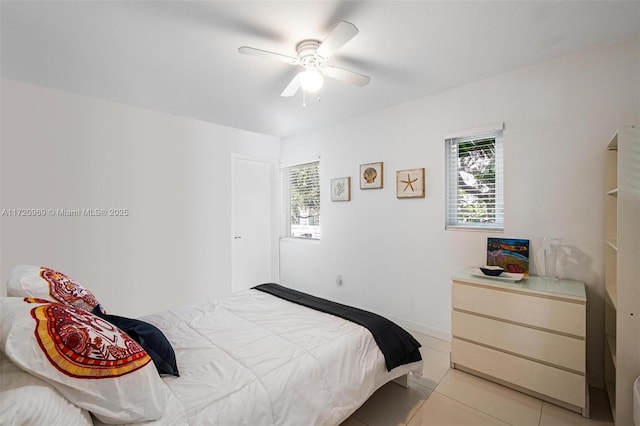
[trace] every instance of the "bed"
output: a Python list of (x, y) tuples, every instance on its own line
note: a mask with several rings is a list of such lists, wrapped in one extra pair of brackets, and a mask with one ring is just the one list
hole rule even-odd
[[(33, 320), (47, 315), (32, 312), (60, 309), (67, 313), (59, 318), (79, 317), (82, 324), (92, 322), (106, 328), (106, 321), (87, 312), (101, 306), (88, 290), (61, 274), (55, 277), (65, 281), (66, 301), (75, 306), (71, 307), (42, 298), (44, 290), (33, 291), (33, 284), (43, 280), (43, 268), (30, 267), (27, 280), (21, 271), (20, 292), (13, 273), (13, 284), (7, 286), (10, 297), (2, 298), (0, 333), (2, 379), (0, 392), (0, 419), (18, 422), (40, 415), (36, 405), (46, 405), (51, 420), (67, 414), (75, 420), (67, 424), (142, 424), (175, 425), (189, 424), (228, 425), (337, 425), (346, 419), (383, 384), (411, 373), (419, 375), (423, 369), (417, 343), (403, 335), (405, 331), (394, 325), (391, 334), (401, 334), (400, 345), (408, 346), (398, 356), (397, 345), (389, 345), (389, 329), (377, 330), (358, 324), (362, 311), (336, 304), (338, 313), (323, 312), (332, 303), (293, 291), (294, 302), (277, 293), (290, 291), (277, 285), (249, 290), (218, 300), (206, 301), (148, 316), (140, 319), (163, 333), (175, 354), (179, 375), (159, 375), (152, 362), (116, 377), (83, 379), (43, 364), (51, 371), (41, 372), (42, 360), (25, 366), (24, 359), (52, 349), (45, 344), (23, 341), (38, 339)], [(142, 359), (132, 343), (129, 356), (141, 365)], [(72, 361), (73, 375), (80, 376), (84, 373)], [(118, 368), (127, 372), (133, 364), (120, 364)], [(108, 388), (87, 389), (87, 383)], [(47, 291), (51, 297), (53, 286), (49, 279)], [(39, 395), (38, 402), (30, 401), (29, 395)], [(77, 306), (79, 300), (85, 309), (76, 313)], [(111, 380), (120, 394), (108, 387)], [(46, 356), (49, 363), (60, 354)], [(20, 320), (26, 311), (30, 313), (30, 318)], [(100, 342), (107, 340), (104, 330)], [(309, 302), (323, 306), (308, 307)], [(27, 345), (28, 349), (12, 348)], [(114, 339), (123, 337), (116, 332)]]

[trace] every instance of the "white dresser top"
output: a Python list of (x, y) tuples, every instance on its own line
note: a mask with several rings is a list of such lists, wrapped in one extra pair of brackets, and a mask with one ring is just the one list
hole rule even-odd
[(517, 291), (517, 290), (544, 295), (561, 296), (564, 298), (586, 302), (586, 295), (584, 283), (578, 281), (566, 280), (547, 280), (537, 276), (532, 276), (524, 278), (520, 281), (514, 282), (493, 279), (490, 277), (480, 277), (472, 275), (470, 271), (474, 269), (473, 267), (454, 276), (453, 280), (466, 283), (486, 286), (490, 286)]

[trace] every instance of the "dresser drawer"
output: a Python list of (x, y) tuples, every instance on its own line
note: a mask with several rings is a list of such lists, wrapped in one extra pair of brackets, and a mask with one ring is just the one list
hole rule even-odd
[(586, 337), (586, 324), (585, 320), (586, 310), (585, 304), (555, 298), (539, 296), (531, 294), (523, 294), (510, 290), (502, 290), (490, 287), (463, 284), (453, 281), (452, 302), (454, 309), (477, 313), (505, 320), (581, 337)]
[(458, 337), (535, 360), (541, 361), (585, 374), (585, 341), (582, 339), (560, 335), (544, 331), (456, 311), (452, 312), (452, 331), (453, 337)]
[(578, 407), (585, 407), (585, 380), (584, 376), (522, 358), (453, 338), (452, 343), (452, 360), (454, 364), (474, 370), (503, 381)]

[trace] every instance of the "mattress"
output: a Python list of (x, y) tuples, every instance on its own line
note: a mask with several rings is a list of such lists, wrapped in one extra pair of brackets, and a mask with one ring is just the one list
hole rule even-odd
[(364, 327), (329, 314), (307, 308), (256, 290), (248, 290), (220, 300), (204, 302), (184, 308), (170, 310), (142, 318), (162, 330), (174, 347), (181, 377), (164, 377), (163, 381), (169, 402), (162, 419), (146, 424), (169, 425), (187, 424), (228, 425), (338, 425), (353, 413), (374, 391), (387, 382), (411, 372), (419, 375), (422, 370), (422, 360), (387, 370), (384, 357), (369, 331)]

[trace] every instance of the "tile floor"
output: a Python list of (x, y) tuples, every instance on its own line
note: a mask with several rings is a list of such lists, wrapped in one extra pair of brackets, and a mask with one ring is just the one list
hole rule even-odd
[(591, 418), (587, 419), (578, 414), (529, 396), (460, 371), (449, 369), (449, 357), (450, 343), (417, 333), (412, 333), (422, 344), (421, 352), (424, 360), (423, 377), (417, 380), (410, 375), (410, 387), (406, 389), (394, 383), (388, 383), (372, 395), (370, 399), (340, 426), (466, 426), (501, 425), (534, 426), (579, 426), (613, 425), (606, 395), (602, 390), (590, 388)]

